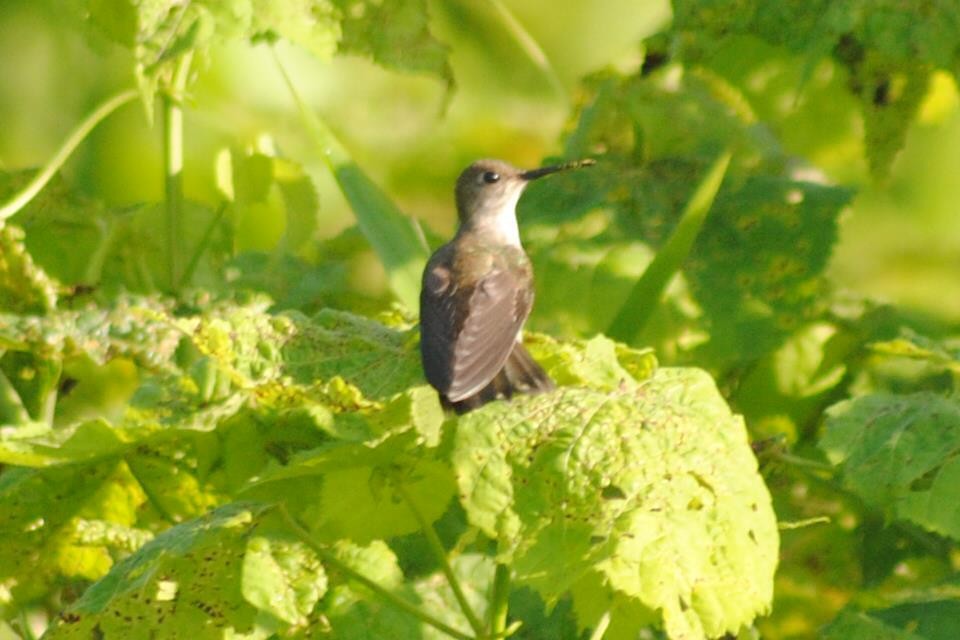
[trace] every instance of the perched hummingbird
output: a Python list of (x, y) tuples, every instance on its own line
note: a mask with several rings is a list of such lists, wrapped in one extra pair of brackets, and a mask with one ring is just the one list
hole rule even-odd
[(530, 181), (555, 172), (595, 164), (591, 159), (523, 171), (503, 161), (487, 159), (474, 162), (462, 172), (457, 181), (455, 192), (459, 223), (455, 237), (432, 255), (424, 270), (420, 303), (421, 356), (427, 380), (438, 390), (443, 405), (462, 414), (498, 397), (508, 397), (521, 392), (535, 393), (552, 389), (554, 383), (521, 344), (521, 329), (531, 309), (534, 297), (532, 266), (521, 245), (515, 209), (520, 196)]

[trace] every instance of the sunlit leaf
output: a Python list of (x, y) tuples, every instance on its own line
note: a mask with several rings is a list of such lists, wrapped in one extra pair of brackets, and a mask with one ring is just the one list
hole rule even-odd
[[(275, 615), (282, 620), (288, 617), (299, 623), (324, 592), (324, 572), (311, 552), (291, 543), (253, 536), (265, 513), (262, 507), (238, 504), (224, 507), (204, 517), (167, 530), (118, 565), (63, 613), (46, 636), (52, 638), (87, 638), (97, 629), (107, 637), (145, 638), (160, 631), (203, 638), (221, 638), (226, 628), (241, 633), (269, 631), (273, 625), (257, 616), (258, 609)], [(264, 601), (263, 590), (272, 587), (276, 599)]]
[(887, 0), (862, 0), (840, 3), (826, 1), (769, 3), (753, 1), (712, 0), (708, 2), (674, 0), (674, 30), (689, 35), (696, 34), (694, 45), (684, 52), (695, 60), (709, 53), (722, 40), (734, 34), (750, 34), (808, 57), (810, 66), (820, 58), (830, 55), (849, 70), (849, 89), (860, 102), (864, 117), (867, 151), (874, 175), (885, 175), (895, 155), (903, 145), (907, 130), (926, 90), (931, 71), (935, 68), (951, 69), (956, 73), (960, 59), (957, 46), (960, 42), (960, 22), (954, 4), (948, 0), (928, 3), (922, 10)]
[(398, 0), (391, 2), (380, 2), (369, 0), (331, 0), (341, 9), (343, 37), (340, 47), (342, 52), (369, 56), (380, 65), (399, 70), (431, 73), (452, 84), (452, 71), (447, 59), (448, 51), (445, 45), (436, 40), (430, 32), (428, 22), (428, 9), (426, 0)]
[(467, 415), (458, 423), (454, 459), (462, 501), (470, 521), (499, 542), (501, 557), (512, 560), (519, 582), (533, 586), (548, 599), (555, 598), (591, 572), (598, 572), (617, 595), (650, 611), (661, 611), (660, 621), (672, 637), (715, 636), (746, 623), (769, 606), (776, 563), (777, 534), (769, 497), (757, 473), (742, 422), (731, 414), (707, 376), (695, 370), (661, 369), (647, 382), (612, 391), (566, 388), (556, 393), (518, 399), (507, 405), (492, 405)]

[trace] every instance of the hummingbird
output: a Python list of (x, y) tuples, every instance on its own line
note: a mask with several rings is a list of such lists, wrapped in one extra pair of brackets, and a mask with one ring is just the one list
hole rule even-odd
[(518, 393), (537, 393), (554, 389), (554, 382), (523, 346), (521, 331), (533, 305), (534, 291), (532, 265), (521, 244), (515, 206), (530, 181), (556, 172), (592, 165), (593, 160), (581, 160), (524, 171), (500, 160), (487, 159), (474, 162), (462, 172), (456, 182), (455, 197), (459, 223), (455, 237), (432, 254), (423, 272), (420, 305), (421, 359), (427, 380), (439, 393), (443, 406), (462, 414), (497, 398), (509, 398)]

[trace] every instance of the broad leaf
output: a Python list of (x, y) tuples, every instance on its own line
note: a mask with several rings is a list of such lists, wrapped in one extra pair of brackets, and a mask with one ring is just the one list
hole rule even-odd
[(513, 562), (519, 582), (533, 586), (549, 601), (595, 573), (625, 605), (647, 610), (646, 619), (660, 620), (670, 637), (711, 637), (739, 628), (770, 607), (778, 537), (770, 499), (757, 471), (742, 421), (731, 414), (708, 376), (696, 370), (663, 369), (643, 384), (626, 378), (610, 390), (564, 388), (557, 392), (489, 406), (460, 418), (455, 443), (454, 462), (464, 507), (471, 522), (499, 542), (500, 559)]
[[(531, 186), (524, 215), (539, 223), (566, 221), (557, 233), (531, 233), (530, 250), (539, 269), (537, 284), (541, 300), (565, 300), (572, 280), (605, 278), (615, 296), (573, 309), (564, 302), (556, 313), (586, 315), (577, 325), (591, 324), (594, 313), (606, 317), (608, 302), (626, 294), (619, 281), (630, 269), (602, 262), (632, 242), (643, 242), (659, 252), (669, 247), (693, 184), (700, 182), (720, 149), (732, 149), (733, 157), (727, 177), (681, 269), (693, 304), (683, 299), (684, 286), (674, 284), (668, 291), (669, 299), (652, 310), (650, 301), (630, 307), (618, 320), (617, 329), (634, 325), (639, 317), (653, 314), (652, 323), (637, 341), (641, 344), (663, 339), (665, 317), (679, 316), (684, 325), (664, 347), (680, 361), (692, 360), (721, 372), (751, 361), (778, 347), (799, 325), (822, 315), (823, 273), (837, 237), (836, 218), (851, 197), (849, 190), (798, 180), (788, 168), (792, 162), (762, 125), (754, 122), (736, 89), (716, 77), (672, 65), (656, 72), (623, 77), (607, 72), (592, 79), (575, 128), (567, 139), (568, 155), (579, 155), (598, 147), (606, 151), (594, 168), (566, 178), (583, 196), (570, 196), (568, 187), (557, 186), (558, 194), (549, 193), (553, 185)], [(575, 234), (586, 237), (588, 249), (564, 248), (562, 241)], [(613, 267), (619, 267), (619, 278), (610, 278)], [(683, 255), (670, 258), (674, 269)], [(664, 286), (659, 277), (656, 291)]]
[(89, 531), (79, 518), (103, 516), (108, 512), (113, 523), (132, 524), (143, 498), (130, 475), (117, 460), (103, 460), (94, 465), (69, 465), (43, 470), (7, 467), (0, 477), (0, 535), (5, 541), (0, 548), (0, 579), (7, 587), (7, 593), (18, 600), (27, 601), (48, 596), (55, 582), (66, 578), (94, 580), (106, 573), (113, 562), (107, 548), (114, 546), (108, 539), (92, 540)]
[(384, 67), (404, 71), (425, 72), (435, 75), (452, 85), (453, 80), (452, 71), (447, 59), (448, 51), (445, 45), (436, 40), (429, 31), (428, 20), (428, 8), (426, 0), (395, 0), (391, 2), (379, 2), (371, 0), (332, 0), (340, 8), (343, 18), (342, 23), (343, 39), (340, 45), (341, 52), (368, 56)]
[(44, 636), (48, 638), (87, 638), (98, 632), (106, 637), (149, 638), (162, 631), (167, 637), (222, 638), (224, 633), (243, 633), (263, 638), (277, 629), (306, 624), (306, 617), (325, 590), (325, 573), (312, 552), (258, 528), (265, 514), (264, 507), (236, 504), (221, 508), (204, 517), (167, 530), (118, 565), (108, 575), (84, 592), (81, 598), (62, 613), (56, 625)]
[(960, 24), (954, 4), (948, 0), (928, 3), (921, 12), (916, 7), (888, 0), (860, 0), (838, 3), (827, 0), (778, 2), (718, 0), (707, 1), (673, 0), (675, 32), (688, 35), (695, 34), (696, 46), (686, 48), (682, 55), (696, 61), (707, 57), (717, 44), (735, 34), (753, 35), (807, 57), (810, 70), (820, 58), (830, 55), (847, 68), (849, 89), (859, 100), (863, 112), (867, 150), (871, 168), (876, 176), (885, 175), (895, 155), (903, 145), (908, 127), (924, 96), (931, 72), (935, 67), (960, 72)]
[(825, 432), (819, 444), (832, 462), (840, 467), (844, 484), (870, 505), (895, 518), (910, 520), (932, 531), (960, 540), (960, 459), (955, 455), (960, 446), (960, 404), (953, 398), (927, 393), (901, 395), (879, 393), (839, 403), (828, 409)]

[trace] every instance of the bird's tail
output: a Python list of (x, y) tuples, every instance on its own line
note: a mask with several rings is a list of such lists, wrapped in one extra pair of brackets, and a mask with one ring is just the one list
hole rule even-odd
[(444, 407), (451, 408), (459, 415), (479, 407), (486, 403), (499, 398), (509, 398), (516, 394), (525, 393), (539, 393), (554, 389), (555, 385), (549, 376), (518, 341), (514, 347), (501, 370), (489, 384), (473, 395), (453, 403), (441, 396)]

